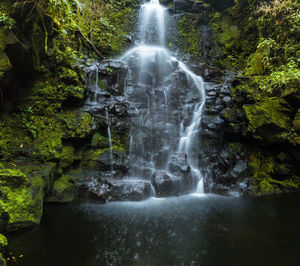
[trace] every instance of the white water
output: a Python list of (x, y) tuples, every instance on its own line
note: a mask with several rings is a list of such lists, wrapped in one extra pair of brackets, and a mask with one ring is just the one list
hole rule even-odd
[(110, 152), (110, 160), (111, 164), (110, 162), (111, 168), (111, 175), (113, 175), (113, 162), (114, 164), (113, 157), (113, 153), (112, 140), (110, 126), (109, 115), (107, 107), (106, 110), (106, 114), (107, 128), (109, 140)]
[(153, 42), (158, 43), (163, 46), (165, 39), (165, 7), (161, 6), (158, 0), (152, 0), (146, 3), (141, 6), (140, 19), (139, 17), (140, 33), (142, 43)]
[[(136, 120), (135, 131), (131, 127), (130, 140), (130, 157), (137, 166), (145, 164), (152, 168), (152, 173), (157, 170), (154, 166), (155, 164), (152, 160), (148, 158), (147, 153), (157, 154), (158, 151), (168, 150), (167, 159), (173, 152), (182, 152), (187, 154), (187, 159), (192, 171), (193, 175), (197, 177), (198, 183), (195, 187), (195, 194), (204, 194), (203, 178), (198, 167), (198, 149), (199, 133), (203, 108), (205, 104), (205, 91), (202, 78), (196, 75), (183, 63), (178, 60), (164, 47), (166, 26), (165, 23), (165, 7), (161, 6), (158, 0), (152, 0), (141, 6), (141, 10), (139, 20), (140, 44), (134, 47), (119, 58), (129, 66), (129, 71), (134, 80), (136, 97), (130, 100), (137, 103), (135, 108), (140, 114)], [(185, 79), (190, 91), (199, 101), (180, 105), (185, 115), (181, 121), (171, 121), (172, 117), (172, 107), (168, 103), (170, 93), (170, 100), (174, 102), (172, 98), (172, 90), (179, 90), (179, 95), (181, 88), (176, 84), (180, 82)], [(157, 141), (152, 139), (160, 137), (164, 139), (164, 143), (158, 147)], [(158, 100), (156, 93), (162, 91), (162, 101)], [(165, 114), (163, 120), (159, 117), (161, 111)], [(174, 134), (174, 130), (178, 129), (178, 125), (180, 125), (179, 133)], [(148, 135), (143, 130), (148, 127)], [(153, 144), (147, 146), (147, 141)], [(167, 172), (169, 168), (163, 168)]]

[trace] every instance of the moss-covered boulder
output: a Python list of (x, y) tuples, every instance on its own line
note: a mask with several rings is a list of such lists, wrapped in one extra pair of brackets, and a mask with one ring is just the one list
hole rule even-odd
[(7, 239), (4, 235), (0, 234), (0, 252), (2, 253), (3, 252), (5, 247), (7, 247), (8, 244)]
[(259, 139), (263, 139), (269, 142), (283, 141), (287, 141), (287, 136), (284, 131), (288, 132), (291, 128), (291, 119), (289, 115), (290, 110), (287, 106), (286, 102), (282, 99), (274, 97), (271, 97), (252, 105), (246, 105), (243, 107), (245, 111), (248, 122), (248, 130), (255, 138)]
[(4, 49), (6, 46), (7, 45), (16, 42), (16, 40), (13, 34), (9, 31), (0, 28), (0, 79), (2, 78), (6, 71), (8, 71), (11, 67), (12, 66), (10, 61), (8, 57), (4, 51)]
[(293, 121), (293, 125), (296, 131), (300, 132), (300, 109), (298, 109), (298, 111), (295, 116)]
[(71, 202), (75, 199), (76, 195), (76, 189), (74, 183), (75, 182), (73, 178), (72, 177), (67, 175), (64, 175), (54, 182), (50, 192), (50, 194), (46, 199), (46, 201), (51, 202), (57, 202), (62, 203)]
[[(295, 169), (291, 169), (290, 163), (285, 163), (275, 158), (272, 153), (258, 151), (251, 154), (249, 158), (249, 164), (252, 169), (252, 175), (253, 195), (260, 195), (277, 193), (294, 191), (298, 191), (300, 187), (300, 176), (295, 173)], [(278, 157), (282, 157), (285, 156), (282, 152)]]
[(29, 162), (15, 160), (18, 165), (14, 164), (14, 166), (7, 163), (2, 164), (2, 170), (0, 167), (0, 212), (5, 224), (4, 230), (13, 230), (34, 225), (39, 223), (42, 215), (44, 195), (48, 188), (52, 170), (56, 164), (50, 163), (45, 163), (44, 165), (32, 164)]
[(8, 244), (6, 237), (4, 235), (0, 234), (0, 266), (6, 266), (6, 261), (4, 257), (3, 258), (3, 253), (4, 253), (6, 248)]

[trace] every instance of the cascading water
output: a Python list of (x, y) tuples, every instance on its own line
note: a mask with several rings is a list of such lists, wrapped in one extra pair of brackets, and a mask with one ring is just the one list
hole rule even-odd
[(132, 110), (130, 137), (130, 176), (147, 180), (151, 179), (159, 195), (171, 195), (173, 189), (178, 194), (191, 192), (204, 193), (202, 176), (198, 168), (199, 152), (198, 148), (199, 132), (203, 107), (205, 103), (205, 91), (202, 78), (194, 74), (181, 62), (171, 55), (169, 51), (164, 48), (165, 34), (165, 24), (166, 8), (160, 5), (159, 0), (152, 0), (141, 6), (139, 21), (139, 30), (140, 44), (131, 49), (120, 58), (128, 66), (127, 84), (125, 93)]
[(109, 115), (107, 107), (105, 110), (106, 110), (106, 114), (107, 128), (108, 135), (109, 141), (110, 154), (111, 168), (111, 175), (113, 175), (113, 153), (112, 140), (110, 126)]

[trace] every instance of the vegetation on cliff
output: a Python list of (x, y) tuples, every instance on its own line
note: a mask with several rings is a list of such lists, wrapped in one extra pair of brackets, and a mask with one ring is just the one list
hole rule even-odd
[[(264, 1), (248, 0), (226, 1), (205, 1), (196, 1), (203, 4), (203, 10), (201, 14), (193, 12), (180, 13), (177, 25), (180, 38), (179, 45), (184, 52), (191, 54), (190, 60), (198, 65), (204, 62), (219, 71), (235, 73), (236, 77), (231, 93), (235, 110), (229, 111), (244, 115), (247, 122), (246, 128), (242, 125), (240, 120), (234, 120), (223, 117), (231, 127), (231, 132), (244, 136), (243, 144), (248, 147), (248, 161), (250, 167), (254, 172), (252, 178), (253, 190), (254, 194), (261, 194), (274, 192), (299, 190), (300, 186), (299, 169), (297, 163), (299, 159), (299, 142), (300, 138), (299, 123), (300, 89), (300, 40), (299, 30), (300, 26), (300, 17), (299, 0), (276, 0)], [(254, 149), (252, 145), (247, 145), (248, 140), (256, 142)], [(288, 160), (281, 160), (283, 153)], [(272, 148), (273, 144), (277, 144), (277, 149)], [(266, 160), (273, 164), (265, 164)], [(192, 30), (187, 30), (191, 26)]]
[[(82, 160), (84, 145), (88, 145), (97, 130), (90, 114), (80, 108), (83, 103), (86, 91), (84, 64), (94, 58), (102, 59), (119, 54), (130, 40), (130, 33), (135, 21), (137, 1), (65, 0), (28, 0), (5, 0), (0, 3), (0, 157), (2, 163), (0, 167), (0, 231), (11, 230), (40, 223), (45, 195), (50, 194), (48, 201), (66, 202), (73, 200), (75, 196), (72, 178), (64, 175), (64, 170), (74, 163)], [(100, 148), (107, 148), (106, 144)]]

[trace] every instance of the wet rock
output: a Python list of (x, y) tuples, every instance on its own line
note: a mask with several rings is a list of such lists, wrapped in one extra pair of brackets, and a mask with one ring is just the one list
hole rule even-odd
[(82, 185), (81, 190), (81, 197), (85, 197), (86, 200), (90, 200), (94, 201), (103, 202), (108, 200), (111, 201), (139, 201), (148, 198), (152, 195), (151, 187), (150, 183), (145, 181), (141, 180), (109, 179), (100, 179), (96, 177), (93, 177), (86, 180), (86, 182)]
[(197, 66), (196, 71), (196, 73), (202, 77), (205, 81), (216, 81), (220, 80), (223, 74), (218, 68), (213, 67), (206, 64), (201, 64), (203, 65)]
[(127, 113), (127, 105), (123, 103), (118, 103), (114, 104), (114, 105), (112, 109), (112, 113), (120, 117), (125, 116)]
[(237, 174), (237, 176), (241, 176), (247, 168), (248, 166), (246, 162), (242, 160), (239, 160), (235, 165), (233, 169), (233, 172)]
[(190, 13), (197, 13), (201, 12), (204, 8), (202, 3), (201, 2), (197, 2), (193, 0), (174, 0), (173, 4), (173, 8), (174, 12), (178, 12), (182, 11)]
[(173, 189), (173, 182), (171, 178), (166, 172), (162, 171), (158, 171), (154, 173), (152, 177), (152, 181), (151, 182), (158, 196), (168, 196), (175, 192), (176, 193)]
[(114, 60), (106, 60), (101, 62), (98, 68), (99, 74), (99, 79), (104, 85), (108, 92), (109, 92), (113, 95), (123, 95), (124, 91), (126, 76), (128, 72), (128, 70), (124, 63), (120, 61)]
[(237, 122), (238, 116), (237, 111), (236, 113), (235, 109), (229, 108), (227, 108), (220, 112), (220, 117), (228, 122)]
[(182, 152), (177, 152), (173, 154), (172, 154), (170, 158), (168, 167), (170, 172), (175, 175), (175, 174), (188, 173), (190, 172), (190, 166), (187, 161), (187, 157), (186, 153)]
[(138, 201), (143, 200), (148, 198), (152, 195), (151, 186), (149, 182), (136, 180), (110, 180), (110, 184), (112, 185), (109, 190), (108, 193), (108, 199), (112, 201), (127, 201), (129, 200), (134, 201)]

